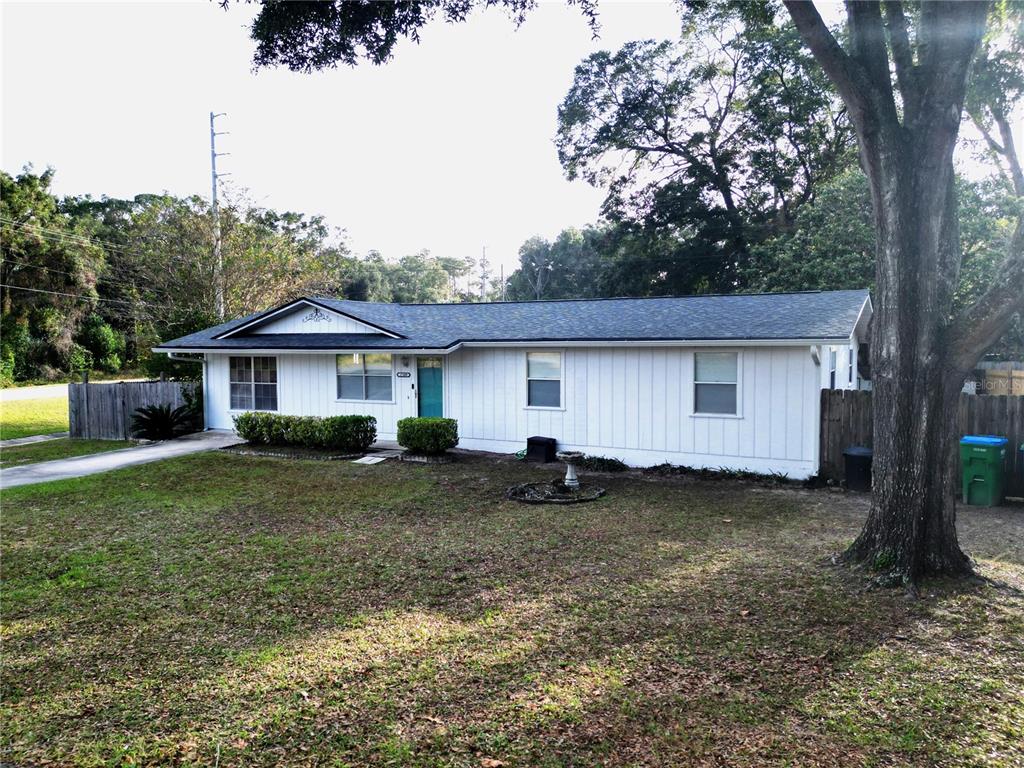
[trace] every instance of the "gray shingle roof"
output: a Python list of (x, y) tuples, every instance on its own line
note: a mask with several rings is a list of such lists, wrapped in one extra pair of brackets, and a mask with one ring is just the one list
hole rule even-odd
[(317, 298), (310, 300), (402, 336), (394, 339), (382, 333), (352, 334), (251, 334), (247, 331), (224, 339), (215, 338), (260, 316), (252, 315), (161, 344), (164, 349), (260, 348), (265, 349), (344, 349), (361, 348), (414, 349), (419, 348), (442, 349), (466, 342), (567, 341), (651, 341), (660, 340), (707, 341), (847, 339), (851, 334), (869, 292), (865, 289), (845, 291), (726, 295), (635, 299), (631, 298), (466, 304), (393, 304)]

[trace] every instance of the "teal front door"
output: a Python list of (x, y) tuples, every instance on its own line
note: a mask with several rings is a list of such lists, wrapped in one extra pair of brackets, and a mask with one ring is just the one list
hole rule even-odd
[(419, 357), (417, 361), (418, 389), (418, 416), (423, 417), (443, 417), (443, 371), (441, 357)]

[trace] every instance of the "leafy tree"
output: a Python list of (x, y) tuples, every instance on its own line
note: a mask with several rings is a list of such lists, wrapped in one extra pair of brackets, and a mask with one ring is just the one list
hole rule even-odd
[[(754, 291), (826, 290), (873, 287), (876, 243), (868, 181), (861, 171), (853, 169), (821, 188), (816, 200), (801, 210), (791, 230), (785, 230), (754, 247), (751, 261), (743, 277), (748, 289)], [(998, 277), (1007, 242), (1024, 201), (1013, 194), (1005, 180), (970, 181), (957, 179), (963, 261), (953, 306), (961, 308), (976, 300)], [(1024, 357), (1020, 320), (1013, 323), (1004, 337), (990, 350), (990, 354), (1017, 359)]]
[(1024, 172), (1015, 144), (1011, 123), (1014, 110), (1024, 93), (1024, 71), (1020, 63), (1024, 55), (1024, 14), (1019, 3), (1006, 6), (994, 19), (989, 33), (984, 40), (972, 66), (966, 108), (972, 121), (981, 133), (1001, 175), (1012, 186), (1017, 196), (1024, 196)]
[(582, 230), (572, 228), (563, 230), (552, 243), (540, 237), (529, 238), (519, 249), (520, 267), (506, 279), (506, 298), (510, 300), (523, 300), (549, 298), (588, 298), (601, 295), (600, 290), (601, 262), (600, 251), (605, 232), (601, 229), (588, 227)]
[(53, 169), (38, 175), (27, 169), (16, 177), (0, 171), (0, 286), (0, 304), (2, 308), (5, 356), (12, 362), (15, 375), (19, 378), (43, 375), (69, 365), (74, 348), (73, 336), (79, 322), (97, 302), (96, 282), (105, 264), (103, 251), (86, 238), (81, 228), (60, 211), (50, 188), (54, 175)]
[[(801, 205), (813, 199), (816, 188), (852, 162), (852, 132), (837, 98), (805, 52), (792, 25), (775, 25), (714, 5), (687, 24), (681, 40), (629, 42), (616, 53), (594, 53), (576, 68), (574, 83), (559, 109), (558, 151), (569, 179), (580, 177), (609, 191), (604, 210), (612, 220), (642, 220), (649, 231), (657, 221), (668, 225), (693, 224), (687, 238), (702, 239), (704, 248), (733, 263), (743, 262), (766, 228), (789, 225)], [(722, 268), (706, 261), (710, 273)]]

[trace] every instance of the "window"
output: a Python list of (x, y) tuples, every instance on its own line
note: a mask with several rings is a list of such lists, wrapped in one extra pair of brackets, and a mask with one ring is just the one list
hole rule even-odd
[(382, 353), (355, 353), (337, 356), (337, 398), (343, 400), (392, 401), (392, 355)]
[(853, 348), (852, 346), (848, 348), (848, 384), (852, 385), (854, 380), (854, 369), (855, 361)]
[(830, 380), (829, 389), (836, 389), (836, 380), (837, 358), (837, 352), (835, 348), (830, 348)]
[(529, 352), (527, 356), (527, 406), (536, 407), (561, 408), (561, 352)]
[(695, 405), (694, 412), (698, 414), (737, 414), (737, 387), (738, 353), (698, 352), (695, 356)]
[(229, 357), (230, 407), (233, 410), (277, 411), (277, 374), (275, 357)]

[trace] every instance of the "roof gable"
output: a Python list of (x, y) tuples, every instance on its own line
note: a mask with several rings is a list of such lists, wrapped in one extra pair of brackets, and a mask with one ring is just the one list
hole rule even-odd
[(337, 308), (330, 307), (317, 300), (302, 298), (250, 318), (215, 336), (218, 340), (239, 336), (287, 334), (365, 334), (384, 335), (391, 338), (401, 338), (400, 335)]

